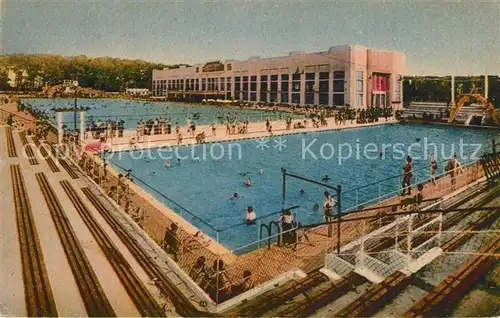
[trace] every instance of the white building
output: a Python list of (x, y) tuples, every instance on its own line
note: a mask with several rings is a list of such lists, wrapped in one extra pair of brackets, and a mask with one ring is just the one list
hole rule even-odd
[(402, 107), (402, 79), (404, 72), (404, 56), (402, 52), (385, 51), (363, 47), (358, 45), (332, 46), (328, 51), (312, 53), (292, 52), (287, 56), (268, 58), (252, 57), (244, 61), (231, 60), (210, 62), (205, 64), (173, 69), (153, 70), (153, 96), (163, 96), (169, 99), (184, 100), (221, 99), (260, 102), (328, 106), (349, 104), (354, 107), (387, 106)]
[(126, 90), (126, 94), (132, 96), (146, 96), (150, 95), (150, 90), (146, 88), (127, 88)]

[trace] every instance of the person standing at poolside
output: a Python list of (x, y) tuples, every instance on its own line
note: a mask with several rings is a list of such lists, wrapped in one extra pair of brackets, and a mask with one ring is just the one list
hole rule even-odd
[(333, 219), (333, 208), (336, 204), (336, 203), (328, 191), (324, 191), (324, 201), (323, 205), (324, 211), (324, 219), (327, 223), (332, 221)]
[(182, 144), (182, 134), (180, 133), (178, 134), (177, 143), (178, 145)]
[(430, 164), (431, 180), (433, 185), (436, 185), (436, 177), (438, 169), (438, 164), (436, 159), (433, 154), (430, 159)]
[(180, 131), (180, 126), (178, 122), (176, 122), (175, 125), (175, 130), (177, 135), (179, 135)]
[(212, 136), (214, 136), (215, 138), (216, 134), (216, 128), (214, 123), (211, 125), (212, 129)]
[(403, 189), (402, 196), (405, 196), (406, 194), (411, 195), (411, 188), (412, 168), (412, 158), (408, 154), (406, 162), (403, 168), (404, 172), (403, 176), (402, 187)]
[(281, 225), (283, 238), (283, 242), (286, 244), (289, 244), (294, 242), (293, 237), (295, 233), (291, 232), (294, 226), (294, 216), (291, 211), (288, 209), (283, 211), (281, 215), (276, 222)]
[(445, 170), (449, 172), (450, 173), (451, 181), (451, 186), (453, 191), (455, 190), (456, 182), (456, 176), (459, 172), (463, 172), (463, 171), (460, 164), (456, 158), (456, 154), (453, 155), (453, 156), (448, 162)]

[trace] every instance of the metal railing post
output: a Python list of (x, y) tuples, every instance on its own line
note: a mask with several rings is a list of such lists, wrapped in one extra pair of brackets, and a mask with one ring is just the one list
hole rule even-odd
[(365, 254), (365, 220), (363, 220), (362, 223), (361, 241), (360, 252), (360, 264), (358, 264), (362, 267), (364, 266)]
[(409, 216), (408, 220), (407, 241), (407, 252), (409, 262), (411, 259), (412, 258), (410, 252), (411, 254), (412, 242), (411, 244), (412, 238), (412, 228), (413, 214), (412, 212)]
[(284, 208), (284, 206), (286, 198), (286, 169), (282, 168), (281, 170), (282, 172), (282, 208)]
[(358, 209), (359, 205), (359, 191), (360, 190), (356, 189), (356, 209)]
[(262, 248), (261, 247), (261, 239), (260, 235), (262, 222), (260, 219), (258, 222), (257, 234), (258, 242), (258, 249)]
[(340, 248), (341, 232), (340, 230), (341, 226), (340, 222), (341, 220), (341, 185), (337, 185), (337, 230), (337, 254), (340, 254)]
[(440, 218), (439, 223), (439, 225), (437, 237), (437, 246), (441, 246), (441, 240), (442, 242), (441, 238), (442, 228), (443, 218), (443, 214), (441, 211), (439, 218)]
[(399, 228), (399, 218), (400, 217), (396, 216), (396, 226), (395, 237), (395, 241), (394, 250), (397, 251), (398, 251), (398, 244)]

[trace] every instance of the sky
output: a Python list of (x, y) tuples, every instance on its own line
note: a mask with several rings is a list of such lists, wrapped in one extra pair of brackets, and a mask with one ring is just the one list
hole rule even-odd
[(184, 63), (193, 64), (216, 60), (232, 59), (243, 60), (251, 56), (268, 57), (286, 55), (291, 51), (325, 51), (333, 45), (355, 44), (382, 49), (403, 51), (406, 55), (406, 75), (437, 75), (500, 74), (500, 1), (468, 1), (455, 2), (407, 1), (403, 2), (363, 1), (274, 1), (254, 2), (232, 1), (171, 1), (57, 0), (0, 0), (1, 20), (1, 53), (44, 53), (68, 55), (107, 56), (141, 59), (168, 64)]

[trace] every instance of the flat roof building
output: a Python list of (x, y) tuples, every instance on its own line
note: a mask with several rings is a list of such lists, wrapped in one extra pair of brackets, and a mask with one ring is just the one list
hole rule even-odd
[(200, 101), (204, 99), (221, 99), (253, 102), (307, 105), (340, 106), (348, 104), (356, 108), (392, 106), (396, 108), (402, 107), (402, 79), (404, 72), (404, 56), (402, 52), (378, 50), (357, 45), (333, 46), (328, 51), (312, 53), (292, 52), (287, 56), (268, 58), (252, 57), (244, 61), (229, 60), (209, 62), (205, 64), (188, 67), (183, 66), (173, 69), (153, 70), (152, 96), (162, 96), (172, 100), (185, 100)]

